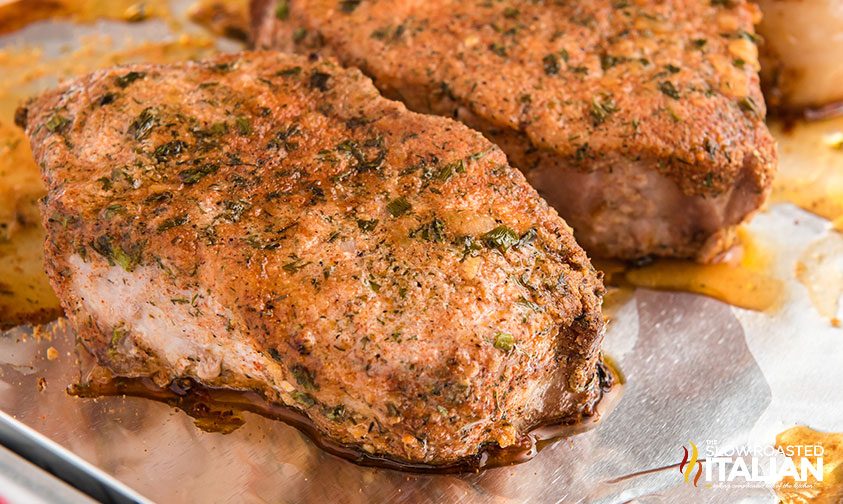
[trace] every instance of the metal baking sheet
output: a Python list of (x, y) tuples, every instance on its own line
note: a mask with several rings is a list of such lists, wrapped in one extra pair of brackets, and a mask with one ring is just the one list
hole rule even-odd
[[(322, 452), (294, 428), (247, 413), (245, 426), (228, 435), (199, 431), (188, 416), (163, 404), (136, 398), (78, 399), (67, 395), (64, 388), (79, 378), (73, 332), (60, 321), (34, 334), (31, 328), (18, 327), (0, 335), (0, 410), (56, 443), (53, 449), (77, 456), (150, 500), (164, 502), (517, 502), (715, 502), (778, 503), (771, 484), (744, 487), (706, 488), (688, 484), (677, 467), (689, 442), (716, 441), (719, 448), (771, 446), (777, 434), (797, 424), (832, 432), (843, 432), (843, 332), (817, 313), (805, 288), (796, 278), (795, 264), (808, 245), (834, 235), (827, 221), (787, 204), (775, 204), (757, 216), (748, 228), (754, 239), (773, 252), (771, 273), (784, 283), (783, 305), (765, 313), (743, 310), (700, 295), (639, 289), (617, 311), (608, 327), (605, 350), (627, 378), (616, 408), (591, 431), (550, 445), (529, 463), (464, 475), (417, 475), (358, 466)], [(65, 23), (32, 26), (23, 32), (0, 39), (0, 45), (28, 42), (54, 49), (90, 31), (152, 38), (169, 36), (166, 27), (158, 23), (130, 26), (102, 22), (86, 29)], [(56, 349), (59, 358), (47, 359), (50, 348)]]
[(34, 504), (51, 503), (74, 504), (91, 504), (95, 501), (45, 472), (40, 470), (29, 462), (21, 458), (6, 448), (0, 447), (0, 502), (24, 502)]

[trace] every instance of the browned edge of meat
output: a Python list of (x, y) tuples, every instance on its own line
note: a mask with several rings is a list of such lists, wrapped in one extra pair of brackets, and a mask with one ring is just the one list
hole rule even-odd
[(429, 2), (252, 0), (253, 41), (258, 47), (334, 55), (344, 64), (361, 68), (386, 96), (403, 100), (411, 110), (454, 117), (482, 132), (504, 150), (511, 161), (574, 228), (578, 242), (594, 255), (631, 259), (654, 255), (712, 261), (733, 244), (735, 227), (752, 216), (768, 197), (776, 161), (775, 144), (764, 123), (765, 105), (759, 86), (758, 57), (753, 28), (760, 15), (756, 5), (747, 1), (711, 2), (707, 0), (620, 2), (609, 0), (564, 3), (523, 1), (475, 3), (434, 0)]
[(373, 456), (436, 468), (479, 459), (486, 446), (512, 447), (524, 441), (532, 427), (548, 422), (571, 422), (591, 414), (602, 393), (598, 369), (603, 329), (600, 278), (562, 220), (506, 161), (504, 154), (481, 135), (452, 120), (409, 112), (402, 104), (384, 99), (360, 71), (342, 69), (334, 61), (257, 51), (171, 66), (134, 65), (95, 72), (30, 101), (19, 114), (50, 192), (43, 203), (47, 273), (80, 340), (100, 363), (121, 377), (150, 377), (160, 386), (188, 378), (210, 388), (256, 391), (268, 401), (301, 411), (325, 438)]

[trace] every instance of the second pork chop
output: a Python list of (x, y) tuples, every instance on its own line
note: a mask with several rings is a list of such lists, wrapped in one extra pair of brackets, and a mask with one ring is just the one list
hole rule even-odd
[(572, 2), (517, 0), (495, 2), (355, 0), (252, 0), (255, 45), (259, 46), (336, 55), (344, 64), (361, 67), (387, 96), (403, 100), (411, 109), (454, 117), (481, 131), (503, 148), (511, 160), (572, 226), (579, 242), (595, 255), (634, 259), (652, 255), (710, 260), (732, 245), (734, 228), (760, 207), (769, 191), (776, 157), (774, 143), (764, 123), (765, 107), (759, 88), (757, 53), (753, 25), (758, 19), (758, 7), (744, 0), (721, 2), (692, 0), (622, 2), (611, 0)]

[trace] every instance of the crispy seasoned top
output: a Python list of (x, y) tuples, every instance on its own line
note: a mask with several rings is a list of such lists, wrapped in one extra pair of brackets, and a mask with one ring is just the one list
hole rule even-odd
[[(758, 6), (745, 0), (593, 1), (584, 2), (547, 0), (393, 2), (385, 0), (322, 0), (267, 2), (253, 2), (258, 46), (336, 53), (343, 62), (361, 67), (388, 96), (429, 96), (430, 102), (453, 101), (492, 128), (524, 132), (535, 148), (554, 151), (585, 171), (606, 155), (659, 160), (657, 169), (674, 179), (686, 194), (715, 195), (732, 187), (749, 157), (758, 157), (758, 185), (766, 188), (773, 169), (774, 144), (764, 124), (765, 107), (759, 87), (756, 39), (752, 26), (760, 17)], [(274, 4), (274, 16), (260, 17), (267, 4)]]
[[(193, 318), (225, 316), (226, 338), (240, 338), (282, 367), (298, 405), (334, 423), (337, 404), (348, 414), (401, 421), (411, 439), (430, 439), (453, 456), (470, 454), (488, 438), (513, 441), (512, 424), (522, 429), (538, 419), (536, 395), (561, 371), (566, 389), (579, 393), (593, 382), (602, 325), (599, 309), (601, 282), (565, 224), (485, 137), (452, 120), (410, 113), (401, 104), (384, 99), (358, 70), (343, 70), (334, 63), (275, 53), (247, 53), (166, 67), (141, 65), (102, 71), (69, 84), (28, 104), (20, 113), (49, 187), (45, 208), (58, 290), (65, 300), (66, 257), (77, 256), (96, 267), (109, 266), (149, 277), (152, 270), (162, 283), (195, 292), (193, 299), (172, 298), (173, 305), (190, 306)], [(448, 443), (463, 423), (451, 427), (450, 418), (485, 420), (465, 445)], [(225, 309), (217, 313), (203, 313), (201, 298), (208, 296)]]

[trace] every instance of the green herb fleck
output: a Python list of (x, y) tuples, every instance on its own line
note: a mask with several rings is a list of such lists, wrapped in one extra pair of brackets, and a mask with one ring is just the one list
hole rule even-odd
[(278, 71), (275, 75), (283, 77), (289, 77), (297, 75), (301, 73), (303, 67), (297, 66)]
[(99, 106), (104, 106), (108, 105), (112, 103), (116, 100), (117, 96), (113, 93), (108, 92), (103, 95), (102, 95), (98, 101)]
[(387, 205), (387, 210), (392, 217), (399, 217), (407, 213), (411, 210), (412, 206), (405, 197), (401, 196), (391, 201)]
[(188, 144), (179, 140), (175, 140), (161, 145), (156, 148), (153, 153), (154, 156), (158, 162), (165, 162), (169, 157), (177, 156), (183, 152), (188, 148)]
[(529, 228), (525, 233), (521, 235), (515, 247), (520, 247), (530, 245), (534, 242), (537, 236), (537, 232), (535, 228)]
[(216, 122), (211, 125), (207, 132), (202, 132), (212, 136), (219, 136), (223, 135), (227, 133), (229, 129), (228, 125), (224, 122)]
[(309, 394), (297, 391), (291, 393), (292, 398), (306, 407), (310, 407), (316, 404), (315, 399)]
[(157, 112), (153, 107), (148, 107), (142, 111), (136, 119), (132, 122), (127, 131), (128, 134), (132, 135), (135, 140), (140, 141), (147, 137), (157, 122)]
[(560, 68), (559, 59), (555, 54), (547, 54), (543, 59), (543, 65), (545, 73), (549, 76), (556, 75), (560, 72)]
[(303, 365), (295, 365), (291, 367), (291, 372), (299, 385), (307, 389), (314, 390), (318, 390), (319, 386), (315, 383), (316, 374)]
[(596, 127), (604, 123), (609, 116), (617, 111), (617, 107), (611, 95), (607, 95), (600, 101), (596, 96), (592, 100), (590, 111), (593, 126)]
[(330, 88), (328, 83), (332, 75), (324, 72), (315, 72), (311, 74), (310, 83), (310, 87), (317, 90), (325, 92)]
[(590, 151), (590, 147), (588, 143), (583, 144), (578, 146), (575, 152), (574, 157), (577, 162), (582, 162), (591, 157)]
[(169, 218), (165, 220), (158, 226), (157, 231), (160, 233), (162, 233), (173, 228), (183, 225), (188, 222), (189, 218), (188, 214), (182, 214), (177, 216)]
[(445, 223), (441, 220), (435, 217), (428, 223), (423, 225), (409, 233), (409, 237), (412, 238), (419, 237), (427, 241), (436, 242), (443, 242), (445, 239)]
[(755, 102), (751, 97), (745, 97), (738, 101), (739, 109), (756, 117), (760, 115), (760, 111), (757, 104)]
[(121, 214), (126, 212), (126, 207), (122, 205), (118, 204), (111, 204), (104, 208), (103, 214), (103, 218), (107, 220), (112, 218), (115, 214)]
[(115, 81), (118, 87), (123, 88), (127, 87), (134, 82), (145, 77), (147, 73), (143, 72), (132, 71), (124, 75), (116, 78)]
[(45, 124), (46, 129), (51, 133), (61, 132), (69, 125), (71, 121), (65, 117), (57, 113), (53, 113), (50, 117)]
[(504, 57), (508, 54), (507, 53), (505, 46), (496, 42), (492, 43), (488, 47), (492, 52), (499, 56)]
[(481, 239), (488, 247), (495, 248), (502, 252), (504, 252), (517, 243), (519, 239), (518, 234), (510, 228), (504, 225), (501, 225), (482, 235)]
[(375, 229), (378, 223), (378, 219), (367, 220), (363, 219), (357, 219), (357, 224), (360, 230), (364, 232), (369, 232)]
[[(349, 154), (356, 160), (353, 169), (360, 174), (368, 171), (379, 171), (382, 167), (388, 152), (381, 137), (374, 137), (364, 141), (362, 147), (354, 140), (346, 140), (337, 145), (336, 150), (342, 152)], [(371, 150), (375, 148), (375, 153), (368, 158), (362, 148)]]
[(510, 334), (501, 332), (495, 335), (494, 343), (494, 347), (499, 350), (505, 352), (510, 352), (514, 348), (515, 342), (514, 337)]
[(110, 341), (110, 346), (113, 348), (117, 346), (121, 342), (128, 332), (128, 331), (121, 327), (114, 327), (112, 333), (112, 337)]
[(214, 164), (205, 164), (196, 167), (183, 170), (179, 172), (178, 176), (183, 183), (187, 185), (193, 185), (206, 176), (214, 173), (218, 170), (218, 166)]
[(118, 265), (128, 272), (132, 272), (140, 262), (141, 258), (142, 244), (136, 244), (131, 247), (129, 251), (124, 250), (122, 246), (114, 245), (111, 238), (107, 235), (102, 235), (91, 243), (91, 247), (98, 253), (107, 259), (110, 265)]
[(626, 61), (626, 58), (614, 56), (604, 53), (600, 55), (600, 61), (602, 70), (607, 70), (613, 67), (622, 62)]
[(452, 178), (457, 173), (465, 173), (465, 163), (463, 159), (444, 165), (433, 171), (427, 171), (423, 172), (422, 177), (424, 179), (428, 179), (432, 178), (442, 182), (446, 182)]
[(282, 266), (283, 270), (289, 273), (296, 273), (311, 263), (312, 262), (302, 260), (296, 256), (291, 262), (287, 263)]
[(288, 0), (279, 0), (276, 7), (275, 14), (276, 18), (280, 20), (284, 20), (288, 19), (290, 10)]
[(339, 2), (340, 10), (345, 13), (350, 13), (354, 11), (358, 7), (362, 0), (340, 0)]
[(284, 149), (290, 152), (298, 149), (299, 144), (290, 139), (295, 136), (300, 136), (302, 132), (298, 124), (292, 124), (285, 129), (278, 132), (272, 140), (268, 143), (267, 148), (270, 149), (276, 149), (283, 146)]
[(522, 296), (516, 303), (521, 306), (533, 312), (539, 312), (543, 311), (543, 308), (537, 304), (529, 300)]
[(709, 155), (714, 160), (716, 156), (718, 146), (716, 142), (710, 140), (710, 139), (706, 138), (703, 143), (703, 148)]
[(112, 189), (113, 185), (112, 180), (108, 177), (103, 176), (97, 179), (96, 181), (100, 183), (103, 191), (108, 191)]
[(680, 94), (678, 90), (672, 82), (668, 81), (662, 81), (658, 83), (658, 89), (664, 94), (674, 99), (679, 100), (680, 98)]
[(238, 132), (241, 136), (249, 136), (252, 132), (252, 126), (249, 118), (242, 116), (238, 116), (235, 120), (235, 125)]
[(172, 200), (173, 196), (172, 192), (164, 191), (165, 192), (153, 193), (143, 200), (147, 203), (163, 203)]
[(328, 419), (336, 422), (344, 419), (346, 415), (346, 411), (344, 405), (338, 405), (333, 407), (326, 410), (325, 415)]

